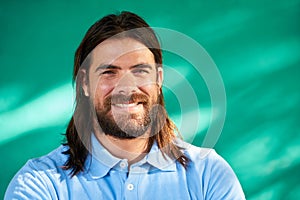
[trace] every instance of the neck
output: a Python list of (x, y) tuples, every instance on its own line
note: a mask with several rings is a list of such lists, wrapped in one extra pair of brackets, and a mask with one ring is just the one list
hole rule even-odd
[(128, 163), (129, 167), (130, 165), (139, 161), (146, 155), (148, 148), (148, 143), (149, 139), (146, 137), (140, 137), (132, 139), (123, 139), (117, 138), (113, 136), (107, 135), (103, 133), (95, 131), (95, 135), (97, 139), (101, 144), (105, 148), (114, 156), (121, 159), (128, 159)]

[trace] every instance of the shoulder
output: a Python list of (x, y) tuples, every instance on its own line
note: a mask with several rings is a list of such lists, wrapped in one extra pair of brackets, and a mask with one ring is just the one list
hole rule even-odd
[(18, 198), (38, 199), (42, 197), (42, 199), (52, 199), (52, 195), (51, 193), (55, 194), (55, 189), (50, 186), (53, 185), (53, 177), (63, 176), (67, 176), (66, 172), (61, 168), (64, 164), (67, 158), (68, 157), (62, 153), (69, 148), (62, 145), (56, 149), (48, 154), (44, 156), (37, 158), (29, 160), (17, 173), (13, 178), (10, 183), (6, 191), (5, 199), (14, 199), (12, 198), (20, 199)]
[(221, 164), (228, 165), (227, 163), (214, 149), (210, 148), (206, 148), (198, 147), (192, 144), (185, 142), (181, 140), (176, 140), (176, 144), (190, 160), (191, 163), (198, 165), (218, 164)]
[(61, 145), (56, 149), (46, 155), (45, 155), (41, 157), (32, 159), (27, 162), (24, 167), (28, 166), (28, 167), (39, 170), (50, 170), (60, 168), (64, 165), (68, 158), (63, 152), (65, 152), (69, 147)]
[(207, 199), (245, 199), (244, 193), (237, 177), (234, 172), (230, 166), (214, 149), (208, 148), (203, 148), (195, 146), (191, 144), (180, 141), (179, 144), (183, 150), (184, 154), (190, 159), (190, 162), (187, 169), (187, 173), (195, 183), (200, 181), (204, 192)]

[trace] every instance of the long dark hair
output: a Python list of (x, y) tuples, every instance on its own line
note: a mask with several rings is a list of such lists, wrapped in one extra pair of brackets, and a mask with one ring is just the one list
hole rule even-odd
[[(102, 42), (107, 39), (115, 36), (132, 38), (144, 44), (153, 53), (155, 61), (158, 65), (162, 65), (162, 54), (159, 42), (154, 32), (144, 20), (136, 14), (129, 12), (122, 12), (118, 15), (114, 15), (114, 14), (106, 16), (90, 27), (78, 48), (75, 54), (73, 77), (73, 83), (76, 83), (76, 103), (74, 113), (68, 125), (66, 132), (66, 136), (67, 142), (64, 144), (69, 146), (69, 149), (63, 153), (68, 155), (68, 159), (63, 167), (65, 170), (71, 169), (71, 175), (73, 176), (84, 170), (84, 164), (88, 154), (91, 143), (90, 138), (92, 130), (92, 113), (89, 107), (89, 99), (83, 93), (81, 84), (82, 78), (82, 74), (78, 73), (80, 68), (84, 68), (88, 74), (89, 66), (91, 61), (90, 54), (95, 47)], [(176, 127), (168, 116), (165, 111), (161, 115), (160, 119), (163, 119), (161, 130), (156, 130), (158, 134), (154, 134), (149, 138), (148, 147), (149, 151), (154, 141), (156, 141), (162, 152), (170, 157), (175, 159), (185, 167), (187, 166), (189, 160), (173, 142), (176, 136), (175, 132)], [(158, 101), (158, 103), (164, 107), (164, 98), (161, 90)]]

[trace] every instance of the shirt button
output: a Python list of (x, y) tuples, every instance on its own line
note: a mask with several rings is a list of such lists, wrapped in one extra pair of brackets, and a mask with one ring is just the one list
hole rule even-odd
[(125, 162), (121, 162), (120, 165), (121, 168), (125, 168), (126, 167), (126, 163)]
[(128, 184), (127, 187), (127, 189), (131, 191), (132, 190), (134, 189), (134, 185), (132, 184)]

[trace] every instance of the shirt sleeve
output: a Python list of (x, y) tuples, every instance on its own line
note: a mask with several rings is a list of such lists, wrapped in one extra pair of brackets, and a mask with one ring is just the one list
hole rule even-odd
[(212, 154), (209, 159), (210, 161), (210, 173), (209, 180), (207, 180), (208, 186), (207, 188), (208, 190), (206, 194), (206, 198), (204, 199), (223, 200), (244, 200), (245, 196), (241, 186), (238, 180), (238, 179), (232, 169), (226, 161), (214, 151), (211, 151)]
[(28, 161), (13, 178), (10, 183), (6, 191), (5, 195), (4, 200), (10, 200), (14, 199), (23, 200), (36, 200), (53, 199), (50, 194), (46, 183), (39, 171), (36, 169), (31, 161)]

